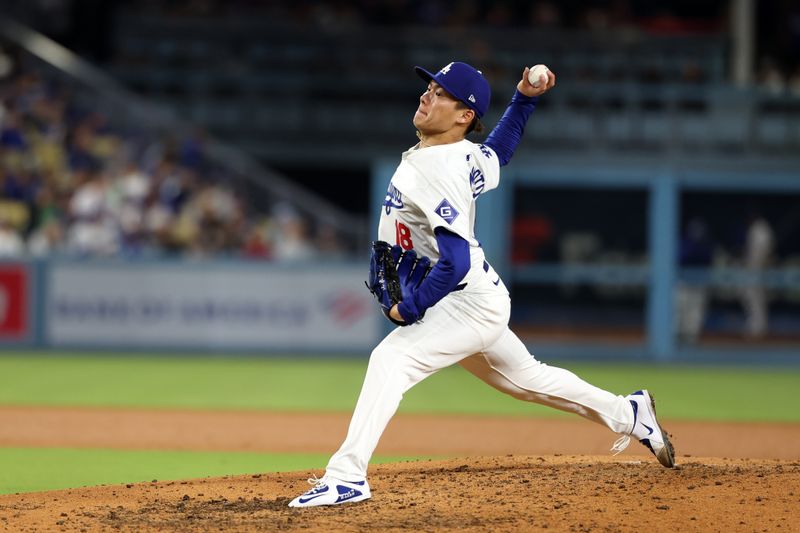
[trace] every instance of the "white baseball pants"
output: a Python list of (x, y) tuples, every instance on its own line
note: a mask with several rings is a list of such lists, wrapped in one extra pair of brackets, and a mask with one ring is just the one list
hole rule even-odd
[(345, 441), (328, 463), (326, 474), (346, 481), (360, 481), (366, 479), (368, 463), (387, 424), (396, 411), (405, 392), (436, 371), (457, 363), (488, 384), (505, 393), (523, 400), (542, 404), (575, 413), (605, 425), (617, 433), (630, 433), (633, 423), (633, 410), (627, 400), (591, 385), (567, 370), (551, 367), (536, 360), (507, 325), (510, 313), (509, 295), (499, 291), (495, 294), (470, 294), (465, 292), (450, 294), (427, 311), (425, 318), (419, 323), (393, 330), (372, 352), (362, 389), (353, 414)]

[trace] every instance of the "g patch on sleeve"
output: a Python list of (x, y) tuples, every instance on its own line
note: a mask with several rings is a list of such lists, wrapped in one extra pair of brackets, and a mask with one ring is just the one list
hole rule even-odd
[(437, 214), (443, 219), (450, 225), (452, 225), (453, 221), (458, 217), (459, 213), (448, 201), (445, 197), (433, 211)]

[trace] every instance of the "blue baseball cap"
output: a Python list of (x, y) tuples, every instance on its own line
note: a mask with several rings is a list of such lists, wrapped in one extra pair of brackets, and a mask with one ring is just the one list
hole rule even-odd
[(451, 62), (434, 74), (419, 66), (414, 67), (416, 72), (426, 82), (434, 81), (457, 99), (475, 111), (478, 117), (482, 118), (490, 105), (491, 92), (489, 84), (481, 72), (468, 64), (461, 62)]

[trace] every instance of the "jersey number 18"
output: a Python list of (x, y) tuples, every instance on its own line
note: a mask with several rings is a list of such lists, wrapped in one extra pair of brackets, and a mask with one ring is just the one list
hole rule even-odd
[(399, 222), (400, 221), (395, 221), (396, 235), (396, 243), (401, 246), (405, 250), (409, 250), (413, 248), (413, 242), (412, 242), (410, 229), (405, 225)]

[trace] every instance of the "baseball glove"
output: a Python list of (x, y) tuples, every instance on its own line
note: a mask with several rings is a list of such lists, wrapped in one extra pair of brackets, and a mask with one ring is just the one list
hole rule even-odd
[(399, 245), (392, 245), (383, 241), (373, 241), (371, 251), (369, 280), (365, 284), (379, 304), (384, 315), (395, 324), (402, 326), (409, 325), (423, 317), (424, 311), (418, 314), (414, 308), (416, 316), (411, 320), (403, 322), (397, 321), (390, 317), (390, 309), (405, 298), (413, 302), (411, 294), (421, 283), (429, 271), (430, 260), (424, 256), (418, 260), (416, 253), (412, 250), (404, 252)]
[(392, 307), (402, 299), (402, 294), (399, 277), (397, 271), (397, 263), (403, 251), (398, 245), (392, 246), (384, 241), (373, 241), (371, 250), (369, 280), (365, 284), (379, 304), (384, 315), (391, 320), (389, 313)]

